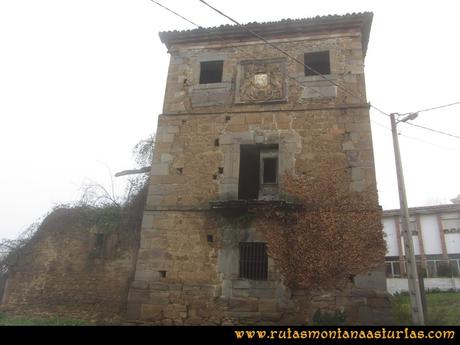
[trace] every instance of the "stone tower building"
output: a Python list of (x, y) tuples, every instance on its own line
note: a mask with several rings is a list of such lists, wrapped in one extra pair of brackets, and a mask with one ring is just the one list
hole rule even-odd
[[(273, 260), (269, 255), (262, 233), (252, 225), (242, 229), (222, 229), (209, 219), (213, 208), (239, 207), (249, 202), (282, 200), (283, 188), (280, 177), (285, 171), (300, 174), (325, 159), (333, 159), (349, 168), (349, 190), (359, 192), (369, 188), (375, 192), (375, 203), (377, 208), (377, 196), (368, 105), (365, 99), (364, 63), (373, 13), (347, 15), (251, 24), (248, 27), (343, 88), (335, 85), (256, 38), (238, 26), (231, 26), (159, 33), (171, 56), (163, 110), (159, 117), (147, 203), (145, 209), (135, 275), (128, 296), (127, 319), (148, 321), (158, 324), (197, 324), (292, 323), (305, 324), (310, 321), (314, 311), (325, 306), (347, 309), (350, 323), (381, 323), (385, 301), (385, 278), (382, 271), (378, 270), (354, 278), (353, 289), (348, 291), (323, 292), (314, 294), (286, 288)], [(354, 97), (344, 89), (363, 97)]]

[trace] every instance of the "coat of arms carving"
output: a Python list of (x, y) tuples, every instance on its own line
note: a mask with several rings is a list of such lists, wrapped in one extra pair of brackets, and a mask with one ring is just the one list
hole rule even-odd
[(285, 77), (286, 73), (285, 60), (281, 59), (260, 60), (244, 61), (240, 63), (238, 70), (236, 89), (236, 103), (248, 103), (284, 101), (286, 98), (286, 86)]

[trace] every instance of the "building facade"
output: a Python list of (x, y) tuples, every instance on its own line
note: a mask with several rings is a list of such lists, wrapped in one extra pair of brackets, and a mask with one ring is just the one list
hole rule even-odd
[(325, 291), (292, 290), (285, 286), (275, 262), (267, 253), (266, 241), (261, 231), (252, 225), (218, 226), (212, 219), (213, 207), (282, 200), (283, 188), (281, 176), (285, 173), (305, 174), (325, 160), (343, 168), (349, 190), (353, 192), (372, 191), (377, 208), (377, 196), (368, 105), (365, 98), (364, 62), (372, 18), (372, 13), (363, 13), (247, 25), (253, 30), (299, 61), (295, 61), (237, 26), (160, 33), (160, 38), (171, 54), (163, 111), (159, 116), (148, 197), (144, 215), (134, 280), (129, 291), (127, 311), (128, 319), (163, 324), (187, 324), (310, 323), (315, 312), (322, 309), (346, 311), (349, 323), (376, 323), (388, 321), (385, 279), (383, 267), (353, 278), (348, 289)]
[[(425, 279), (425, 287), (431, 289), (437, 288), (445, 290), (460, 289), (460, 203), (454, 204), (409, 208), (411, 230), (415, 254), (421, 274)], [(406, 270), (404, 254), (404, 244), (399, 210), (388, 210), (383, 212), (383, 222), (387, 245), (387, 252), (385, 260), (389, 291), (394, 292), (407, 290), (406, 284), (400, 278), (406, 277)]]

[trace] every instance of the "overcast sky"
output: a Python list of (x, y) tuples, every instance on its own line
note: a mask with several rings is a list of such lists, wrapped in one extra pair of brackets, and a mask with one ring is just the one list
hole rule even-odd
[[(55, 205), (77, 200), (81, 193), (81, 186), (90, 181), (110, 186), (110, 174), (133, 167), (131, 150), (136, 143), (156, 130), (157, 115), (161, 113), (169, 56), (158, 38), (158, 31), (192, 29), (192, 25), (176, 17), (148, 0), (0, 0), (0, 237), (13, 238)], [(403, 113), (459, 101), (460, 93), (457, 83), (460, 79), (459, 8), (458, 1), (346, 1), (288, 1), (208, 0), (212, 4), (241, 22), (264, 21), (353, 12), (372, 11), (374, 15), (366, 61), (366, 77), (368, 100), (384, 111)], [(460, 192), (460, 140), (400, 124), (401, 146), (409, 206), (447, 203)], [(371, 115), (380, 204), (386, 209), (399, 207), (389, 119), (373, 110)], [(226, 19), (208, 9), (197, 0), (180, 1), (158, 0), (202, 26), (214, 26), (229, 23)], [(439, 110), (421, 113), (414, 123), (460, 136), (460, 105)], [(118, 191), (123, 192), (125, 177), (114, 180)]]

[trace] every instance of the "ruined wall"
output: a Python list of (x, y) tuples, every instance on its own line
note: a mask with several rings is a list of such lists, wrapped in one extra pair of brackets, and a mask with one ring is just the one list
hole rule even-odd
[[(118, 319), (125, 312), (128, 287), (133, 275), (138, 241), (138, 234), (134, 231), (128, 234), (118, 229), (102, 235), (102, 228), (84, 225), (85, 221), (84, 214), (77, 209), (60, 209), (53, 212), (46, 218), (35, 235), (26, 246), (11, 256), (7, 282), (1, 310), (19, 314), (57, 315), (88, 320), (105, 320)], [(101, 234), (98, 241), (97, 233)]]
[[(330, 52), (331, 73), (328, 77), (360, 97), (355, 97), (317, 76), (305, 76), (303, 68), (266, 45), (255, 41), (239, 42), (236, 50), (227, 42), (172, 45), (169, 49), (171, 56), (163, 113), (159, 117), (150, 184), (141, 234), (141, 243), (135, 277), (128, 296), (128, 319), (157, 324), (302, 324), (311, 323), (316, 310), (346, 310), (348, 323), (388, 323), (388, 300), (385, 293), (385, 278), (382, 268), (354, 278), (343, 290), (323, 291), (291, 290), (285, 286), (273, 260), (269, 258), (267, 280), (261, 281), (238, 278), (238, 243), (242, 241), (264, 241), (262, 231), (250, 223), (243, 225), (215, 221), (209, 208), (209, 201), (237, 199), (241, 144), (277, 144), (279, 148), (279, 174), (289, 171), (309, 176), (320, 175), (325, 162), (332, 162), (346, 177), (347, 188), (353, 192), (370, 191), (378, 207), (368, 106), (365, 102), (363, 56), (360, 28), (277, 39), (276, 44), (302, 61), (304, 53), (325, 50)], [(221, 83), (199, 84), (200, 62), (224, 60)], [(262, 83), (270, 80), (262, 91), (248, 81), (259, 70), (269, 76), (261, 78)]]

